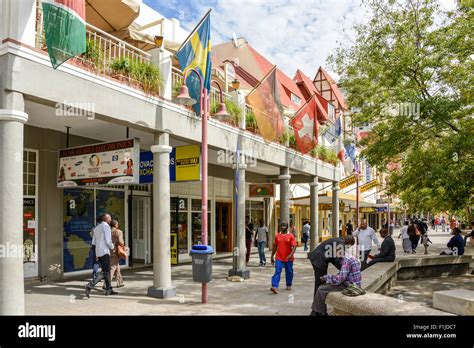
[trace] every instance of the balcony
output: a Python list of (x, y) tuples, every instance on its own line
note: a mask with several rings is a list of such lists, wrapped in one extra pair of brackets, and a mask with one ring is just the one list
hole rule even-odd
[[(141, 89), (148, 94), (158, 96), (162, 87), (162, 78), (160, 70), (156, 65), (151, 62), (151, 54), (144, 51), (105, 32), (98, 28), (86, 23), (86, 52), (79, 56), (72, 58), (67, 62), (90, 72), (107, 77), (125, 84), (133, 88)], [(47, 50), (45, 35), (43, 28), (43, 24), (41, 0), (37, 1), (35, 48), (46, 52)]]

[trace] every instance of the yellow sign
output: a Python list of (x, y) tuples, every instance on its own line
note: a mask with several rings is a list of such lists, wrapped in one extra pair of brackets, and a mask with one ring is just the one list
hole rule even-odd
[(176, 171), (176, 181), (200, 181), (200, 147), (196, 145), (191, 145), (189, 146), (184, 146), (176, 147), (176, 161), (175, 165)]
[(319, 204), (319, 210), (332, 210), (332, 204)]
[(379, 183), (378, 180), (373, 180), (361, 186), (360, 187), (360, 193), (362, 193), (374, 188), (377, 187)]
[(347, 187), (351, 185), (356, 183), (357, 181), (357, 176), (354, 174), (340, 181), (339, 184), (340, 189), (342, 189)]
[(374, 208), (362, 207), (364, 208), (360, 208), (360, 212), (363, 213), (368, 213), (375, 212), (375, 209)]
[(171, 235), (170, 247), (171, 255), (171, 264), (173, 265), (177, 265), (178, 263), (178, 234), (172, 232)]

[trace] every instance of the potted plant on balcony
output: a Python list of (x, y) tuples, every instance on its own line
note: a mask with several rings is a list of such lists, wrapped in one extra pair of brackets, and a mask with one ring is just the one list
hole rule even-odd
[[(221, 121), (233, 124), (233, 125), (237, 125), (240, 123), (242, 111), (235, 103), (229, 100), (225, 100), (224, 102), (229, 116), (223, 119), (218, 119)], [(217, 113), (219, 106), (219, 102), (213, 100), (211, 103), (211, 107), (210, 110), (211, 114), (213, 114)]]
[(254, 133), (258, 133), (258, 128), (256, 119), (255, 115), (252, 110), (247, 110), (246, 113), (246, 129)]
[(160, 90), (163, 84), (163, 80), (161, 72), (158, 66), (148, 62), (134, 61), (131, 65), (131, 70), (130, 75), (146, 93), (158, 95)]
[(112, 77), (121, 81), (126, 81), (128, 82), (130, 80), (131, 64), (129, 59), (125, 58), (116, 58), (110, 63), (111, 75)]
[(86, 51), (82, 54), (81, 58), (81, 62), (84, 67), (88, 70), (97, 72), (102, 65), (104, 60), (104, 56), (102, 51), (100, 47), (94, 40), (88, 39), (86, 42)]

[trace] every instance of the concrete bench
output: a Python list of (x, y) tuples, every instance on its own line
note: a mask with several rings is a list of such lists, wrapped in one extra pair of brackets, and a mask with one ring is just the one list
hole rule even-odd
[(444, 311), (456, 314), (465, 316), (470, 315), (474, 315), (474, 291), (463, 289), (457, 289), (451, 290), (437, 291), (433, 293), (433, 307)]
[(394, 298), (375, 293), (368, 292), (364, 295), (353, 297), (343, 295), (342, 292), (333, 292), (328, 294), (326, 300), (326, 304), (331, 305), (334, 310), (334, 314), (338, 316), (382, 316), (393, 315), (397, 316), (401, 315), (414, 316), (444, 316), (452, 314), (411, 302), (404, 302)]

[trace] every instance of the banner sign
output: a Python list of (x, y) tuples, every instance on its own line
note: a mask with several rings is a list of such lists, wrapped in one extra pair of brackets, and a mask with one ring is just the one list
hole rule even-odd
[(357, 181), (357, 175), (353, 174), (352, 175), (340, 181), (339, 184), (340, 189), (346, 188), (347, 187), (351, 185), (356, 183)]
[(249, 187), (249, 196), (252, 197), (274, 197), (275, 195), (275, 184), (271, 183), (267, 183), (269, 184), (250, 184)]
[(368, 182), (360, 187), (360, 193), (362, 193), (372, 189), (378, 186), (379, 184), (378, 180), (374, 180), (369, 182)]
[(377, 211), (373, 208), (367, 207), (362, 207), (364, 208), (360, 208), (360, 213), (371, 213)]
[(58, 184), (59, 188), (83, 186), (139, 184), (139, 162), (140, 144), (138, 139), (127, 139), (114, 142), (89, 145), (81, 147), (71, 148), (60, 150), (59, 157)]
[(368, 183), (371, 181), (371, 167), (366, 161), (365, 163), (365, 182)]
[[(170, 154), (170, 182), (189, 181), (201, 181), (200, 154), (200, 147), (197, 145), (190, 145), (188, 146), (182, 146), (173, 148)], [(140, 153), (140, 184), (149, 184), (153, 182), (153, 155), (151, 151)]]
[(178, 233), (174, 232), (171, 232), (170, 248), (171, 260), (171, 264), (174, 265), (178, 265)]

